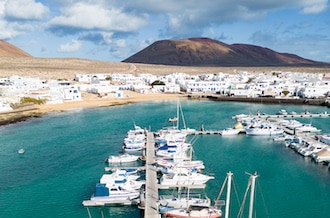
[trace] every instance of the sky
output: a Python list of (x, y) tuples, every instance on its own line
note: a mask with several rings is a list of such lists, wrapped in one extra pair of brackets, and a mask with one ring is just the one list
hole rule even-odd
[(35, 57), (46, 58), (65, 58), (69, 57), (114, 62), (118, 62), (127, 58), (159, 40), (204, 37), (214, 39), (229, 44), (239, 43), (255, 45), (268, 48), (278, 52), (295, 54), (301, 57), (317, 61), (330, 62), (330, 5), (328, 0), (0, 0), (0, 39), (10, 43), (16, 46)]

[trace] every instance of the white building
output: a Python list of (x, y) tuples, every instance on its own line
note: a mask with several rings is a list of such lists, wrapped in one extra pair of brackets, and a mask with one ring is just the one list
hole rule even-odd
[(227, 91), (230, 84), (228, 82), (224, 81), (188, 81), (185, 86), (184, 88), (187, 93), (204, 93), (208, 92), (215, 93), (224, 93)]
[(327, 97), (330, 92), (330, 86), (328, 85), (322, 85), (318, 86), (308, 86), (301, 89), (300, 90), (298, 93), (299, 97), (308, 98), (314, 98)]

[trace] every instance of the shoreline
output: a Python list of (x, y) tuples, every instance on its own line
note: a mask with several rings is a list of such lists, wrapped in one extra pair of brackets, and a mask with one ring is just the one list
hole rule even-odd
[(58, 113), (76, 109), (81, 109), (107, 107), (147, 101), (164, 100), (173, 100), (179, 98), (184, 98), (192, 100), (226, 101), (259, 103), (264, 104), (292, 104), (309, 105), (330, 107), (330, 101), (326, 99), (304, 99), (282, 98), (264, 98), (260, 97), (256, 98), (236, 97), (225, 96), (213, 94), (181, 94), (183, 93), (171, 94), (158, 93), (144, 94), (138, 93), (131, 91), (124, 91), (124, 96), (126, 97), (118, 98), (109, 96), (99, 97), (94, 94), (83, 93), (83, 100), (79, 101), (70, 101), (59, 104), (31, 105), (23, 107), (6, 112), (0, 113), (0, 126), (21, 122), (23, 122), (32, 118), (36, 118), (41, 117), (50, 113)]
[(178, 94), (166, 94), (160, 93), (142, 94), (131, 91), (124, 91), (124, 97), (120, 98), (112, 97), (108, 96), (100, 97), (94, 94), (83, 93), (83, 100), (79, 101), (70, 101), (64, 102), (60, 104), (53, 104), (31, 105), (23, 107), (18, 108), (11, 111), (0, 113), (0, 126), (26, 121), (27, 120), (33, 118), (41, 117), (50, 113), (56, 113), (68, 111), (76, 109), (83, 109), (92, 108), (107, 107), (121, 105), (146, 101), (165, 100), (171, 100), (179, 98), (187, 97), (186, 95)]

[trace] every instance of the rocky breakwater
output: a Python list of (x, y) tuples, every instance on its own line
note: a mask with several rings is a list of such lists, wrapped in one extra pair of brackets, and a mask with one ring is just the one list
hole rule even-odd
[(308, 105), (325, 106), (330, 107), (330, 99), (326, 98), (306, 99), (308, 98), (291, 98), (285, 97), (281, 98), (269, 97), (247, 97), (235, 96), (231, 96), (212, 94), (189, 94), (187, 97), (191, 99), (205, 99), (215, 101), (225, 101), (246, 102), (258, 103), (269, 104), (295, 104)]

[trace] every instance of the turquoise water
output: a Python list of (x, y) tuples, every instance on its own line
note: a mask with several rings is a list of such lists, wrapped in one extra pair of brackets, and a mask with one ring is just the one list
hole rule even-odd
[[(154, 131), (168, 125), (167, 120), (176, 114), (176, 101), (154, 101), (106, 108), (88, 109), (48, 115), (41, 118), (32, 119), (25, 122), (0, 127), (0, 217), (66, 217), (75, 218), (88, 217), (87, 210), (81, 205), (82, 201), (88, 199), (93, 192), (94, 186), (104, 172), (104, 159), (110, 155), (117, 155), (121, 150), (122, 143), (127, 131), (133, 128), (134, 121), (139, 126), (149, 128)], [(232, 137), (222, 137), (218, 135), (200, 135), (194, 144), (195, 156), (204, 161), (206, 168), (204, 172), (215, 176), (215, 180), (208, 181), (206, 191), (211, 200), (216, 198), (226, 174), (229, 170), (233, 171), (239, 200), (233, 198), (231, 217), (236, 217), (238, 204), (245, 190), (248, 178), (245, 172), (252, 173), (256, 171), (260, 174), (256, 199), (257, 217), (328, 217), (330, 213), (328, 202), (330, 194), (330, 173), (327, 167), (320, 164), (315, 164), (308, 159), (300, 156), (282, 144), (273, 142), (271, 138), (265, 137), (250, 137), (243, 135)], [(329, 108), (294, 105), (269, 105), (242, 103), (198, 101), (181, 101), (188, 127), (199, 129), (203, 123), (206, 129), (219, 130), (236, 124), (230, 117), (242, 113), (254, 113), (258, 110), (263, 113), (275, 113), (282, 108), (299, 112), (306, 110), (317, 113), (326, 111), (330, 113)], [(140, 217), (140, 211), (134, 206), (97, 208), (91, 210), (92, 217)], [(302, 120), (322, 129), (326, 133), (330, 132), (329, 119), (321, 118), (315, 118)], [(16, 152), (21, 148), (25, 148), (25, 154), (20, 155)]]

